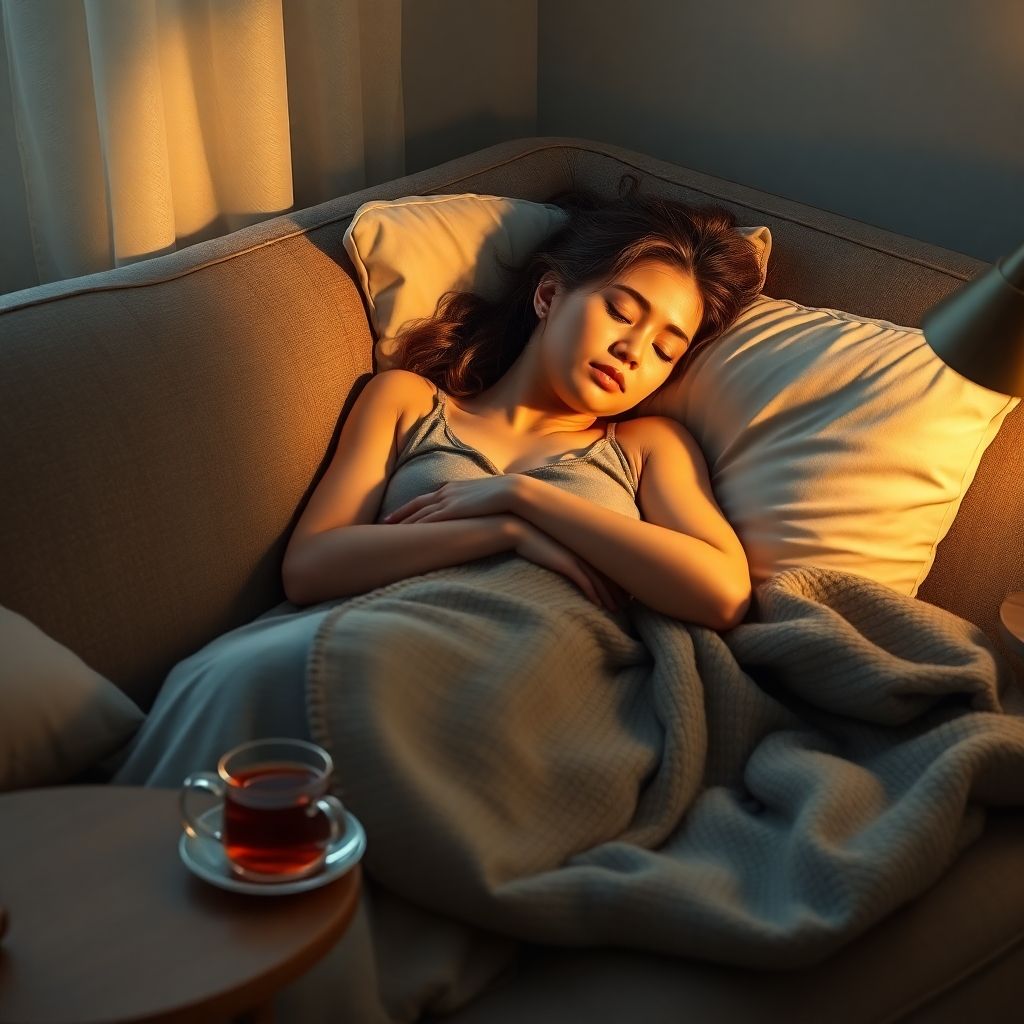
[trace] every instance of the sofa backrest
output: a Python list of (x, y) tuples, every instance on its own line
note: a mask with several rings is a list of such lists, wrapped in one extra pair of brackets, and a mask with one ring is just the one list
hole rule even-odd
[[(502, 143), (424, 171), (131, 266), (0, 296), (0, 551), (0, 604), (22, 613), (149, 709), (169, 667), (207, 642), (284, 600), (279, 568), (289, 534), (328, 463), (345, 415), (372, 370), (373, 331), (341, 237), (355, 210), (368, 200), (465, 191), (543, 201), (580, 182), (612, 196), (624, 171), (638, 171), (645, 189), (695, 203), (720, 202), (734, 210), (740, 223), (769, 225), (774, 243), (764, 293), (916, 326), (927, 307), (988, 267), (982, 261), (610, 145), (577, 139), (533, 138)], [(987, 453), (919, 596), (977, 622), (1000, 645), (995, 614), (1006, 589), (1024, 589), (1024, 488), (1018, 462), (1024, 442), (1024, 406), (1007, 418)]]
[(43, 297), (36, 288), (7, 297), (0, 315), (0, 494), (0, 534), (3, 551), (0, 602), (29, 618), (148, 709), (170, 666), (214, 637), (284, 600), (279, 568), (298, 507), (325, 457), (354, 385), (371, 374), (372, 339), (357, 284), (349, 274), (339, 242), (344, 221), (307, 231), (283, 218), (267, 226), (278, 236), (260, 245), (251, 230), (142, 264), (110, 272)]

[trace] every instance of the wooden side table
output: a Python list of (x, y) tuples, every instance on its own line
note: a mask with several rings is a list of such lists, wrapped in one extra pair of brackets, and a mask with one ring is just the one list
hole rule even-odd
[(245, 1021), (271, 1021), (273, 995), (313, 966), (343, 935), (357, 907), (361, 881), (360, 864), (322, 888), (288, 895), (260, 896), (223, 891), (194, 876), (180, 859), (177, 847), (181, 832), (177, 789), (101, 786), (38, 788), (0, 795), (0, 902), (8, 911), (7, 933), (0, 940), (0, 1024), (107, 1024), (130, 1021), (189, 1022), (221, 1021), (240, 1014)]
[(999, 617), (1004, 636), (1013, 652), (1024, 658), (1024, 591), (1019, 591), (1007, 595), (1001, 605)]

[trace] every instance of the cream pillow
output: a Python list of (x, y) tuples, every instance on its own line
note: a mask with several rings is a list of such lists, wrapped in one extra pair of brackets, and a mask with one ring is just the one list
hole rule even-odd
[(806, 307), (795, 302), (763, 296), (746, 308), (728, 332), (699, 354), (685, 374), (636, 406), (635, 415), (665, 415), (679, 420), (698, 441), (706, 457), (716, 498), (744, 545), (755, 585), (785, 567), (816, 565), (852, 572), (884, 583), (899, 593), (914, 596), (933, 563), (936, 547), (947, 532), (984, 453), (1006, 416), (1020, 402), (973, 384), (946, 366), (925, 342), (922, 331), (831, 309)]
[(115, 685), (93, 670), (69, 649), (55, 641), (24, 616), (0, 606), (0, 762), (0, 791), (65, 783), (123, 745), (135, 734), (146, 715)]
[[(567, 213), (556, 205), (502, 197), (470, 193), (450, 195), (410, 196), (390, 201), (371, 201), (358, 207), (342, 239), (357, 273), (378, 341), (374, 348), (378, 372), (395, 367), (396, 335), (408, 320), (433, 316), (439, 299), (447, 290), (466, 291), (491, 299), (498, 297), (504, 278), (494, 256), (518, 264), (566, 221)], [(755, 243), (764, 284), (772, 238), (768, 227), (739, 227), (735, 230)]]

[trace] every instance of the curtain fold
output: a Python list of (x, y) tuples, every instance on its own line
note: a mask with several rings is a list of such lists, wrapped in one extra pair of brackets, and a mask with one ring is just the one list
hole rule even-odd
[(90, 273), (159, 255), (293, 209), (302, 208), (406, 173), (401, 65), (401, 0), (1, 0), (0, 81), (0, 216), (9, 227), (0, 264), (0, 293)]

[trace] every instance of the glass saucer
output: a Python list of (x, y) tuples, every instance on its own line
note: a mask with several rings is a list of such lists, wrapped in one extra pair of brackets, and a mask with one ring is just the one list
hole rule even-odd
[[(363, 827), (356, 817), (345, 810), (346, 830), (339, 840), (329, 847), (325, 865), (317, 874), (291, 881), (277, 882), (249, 882), (234, 876), (222, 844), (212, 838), (189, 836), (184, 830), (180, 837), (178, 847), (181, 859), (193, 874), (218, 887), (229, 891), (262, 895), (278, 895), (302, 892), (326, 885), (336, 880), (346, 873), (361, 859), (366, 847), (366, 836)], [(213, 830), (221, 826), (222, 808), (216, 805), (200, 815), (198, 820)]]

